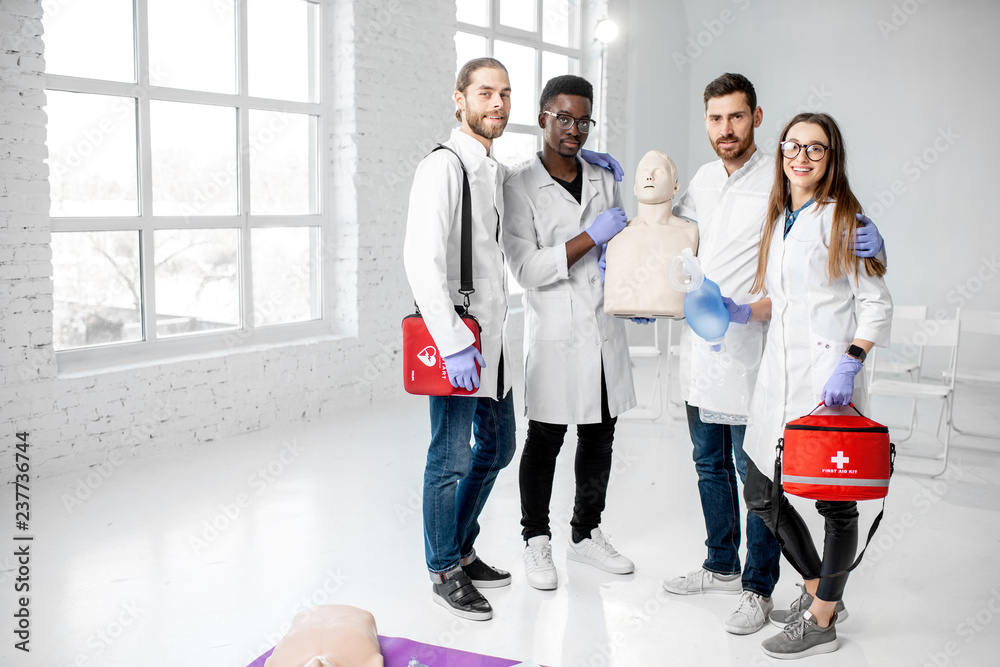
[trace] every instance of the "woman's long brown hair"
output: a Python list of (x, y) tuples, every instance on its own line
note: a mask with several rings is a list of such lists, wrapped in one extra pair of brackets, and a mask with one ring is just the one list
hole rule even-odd
[[(821, 127), (829, 139), (828, 162), (827, 169), (817, 188), (814, 198), (820, 209), (833, 202), (834, 206), (833, 224), (830, 235), (827, 275), (830, 282), (848, 274), (852, 275), (857, 283), (859, 258), (855, 256), (853, 249), (855, 230), (859, 225), (855, 215), (864, 211), (850, 188), (846, 172), (846, 152), (843, 138), (838, 126), (832, 117), (823, 113), (801, 113), (791, 119), (781, 133), (775, 161), (775, 175), (759, 244), (757, 269), (751, 293), (763, 292), (765, 275), (771, 243), (779, 220), (783, 220), (785, 211), (792, 204), (788, 180), (784, 173), (784, 159), (780, 151), (780, 143), (784, 142), (791, 127), (798, 123), (811, 123)], [(886, 266), (884, 262), (875, 258), (863, 258), (866, 274), (881, 277), (886, 273)]]

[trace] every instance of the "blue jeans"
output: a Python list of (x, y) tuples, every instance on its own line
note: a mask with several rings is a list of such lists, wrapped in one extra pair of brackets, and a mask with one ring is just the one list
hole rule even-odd
[(424, 473), (423, 506), (425, 557), (432, 580), (441, 581), (440, 575), (456, 570), (464, 559), (469, 559), (474, 553), (473, 545), (480, 529), (478, 518), (489, 496), (499, 471), (509, 464), (515, 452), (515, 424), (512, 391), (501, 400), (485, 397), (430, 397), (431, 440)]
[[(703, 566), (705, 570), (724, 575), (741, 573), (739, 550), (741, 539), (739, 493), (735, 474), (745, 483), (748, 459), (743, 447), (746, 426), (705, 423), (701, 421), (698, 407), (686, 405), (689, 430), (693, 446), (693, 457), (698, 477), (698, 486), (706, 526), (708, 555)], [(742, 571), (742, 588), (769, 598), (779, 577), (780, 550), (775, 537), (760, 517), (748, 510), (746, 519), (747, 527), (747, 551), (746, 566)]]

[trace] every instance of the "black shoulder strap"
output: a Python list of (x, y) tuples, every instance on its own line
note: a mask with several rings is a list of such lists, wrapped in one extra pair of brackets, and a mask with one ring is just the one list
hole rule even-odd
[(443, 149), (452, 153), (458, 160), (463, 172), (462, 220), (461, 235), (460, 285), (459, 292), (464, 295), (466, 311), (469, 306), (469, 297), (475, 290), (473, 286), (472, 245), (472, 219), (471, 192), (468, 175), (463, 162), (457, 152), (449, 147), (439, 143), (431, 152)]

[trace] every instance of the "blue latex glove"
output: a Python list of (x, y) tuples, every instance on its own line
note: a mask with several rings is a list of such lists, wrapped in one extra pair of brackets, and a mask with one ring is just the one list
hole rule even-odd
[(634, 317), (629, 319), (636, 324), (644, 325), (652, 323), (656, 321), (655, 318)]
[(586, 231), (598, 247), (605, 244), (612, 238), (626, 227), (627, 217), (625, 213), (622, 209), (615, 207), (605, 211), (598, 216)]
[(596, 166), (610, 170), (617, 182), (622, 182), (624, 175), (623, 169), (617, 160), (607, 153), (600, 153), (592, 151), (586, 149), (582, 149), (579, 154), (582, 159)]
[(854, 252), (857, 257), (868, 258), (877, 256), (882, 250), (884, 246), (884, 241), (873, 221), (862, 214), (857, 214), (856, 216), (860, 224), (855, 231), (854, 248)]
[(844, 353), (833, 373), (824, 386), (821, 396), (823, 402), (828, 406), (845, 406), (850, 403), (853, 395), (854, 377), (862, 369), (862, 361)]
[(751, 309), (749, 305), (745, 304), (736, 304), (733, 300), (728, 297), (721, 298), (729, 313), (731, 323), (743, 325), (748, 323), (751, 316)]
[(606, 263), (607, 243), (601, 244), (602, 251), (598, 262), (598, 266), (602, 282), (603, 284), (605, 281), (606, 267)]
[(481, 369), (486, 366), (484, 359), (474, 345), (470, 346), (456, 353), (444, 357), (444, 361), (451, 385), (456, 388), (463, 388), (469, 391), (480, 388), (480, 377), (475, 365), (477, 361)]

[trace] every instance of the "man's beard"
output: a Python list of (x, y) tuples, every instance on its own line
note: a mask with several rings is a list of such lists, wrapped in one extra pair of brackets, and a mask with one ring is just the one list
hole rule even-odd
[(728, 139), (735, 139), (736, 135), (725, 137), (712, 141), (712, 148), (721, 159), (728, 160), (735, 160), (740, 158), (748, 152), (752, 147), (754, 143), (754, 135), (751, 130), (743, 140), (738, 140), (737, 144), (734, 148), (726, 149), (720, 149), (717, 142)]
[[(469, 127), (474, 133), (487, 139), (492, 140), (502, 135), (508, 120), (508, 116), (494, 112), (486, 112), (479, 115), (474, 119), (469, 121)], [(488, 124), (485, 121), (485, 117), (492, 115), (501, 115), (503, 121), (500, 125)]]

